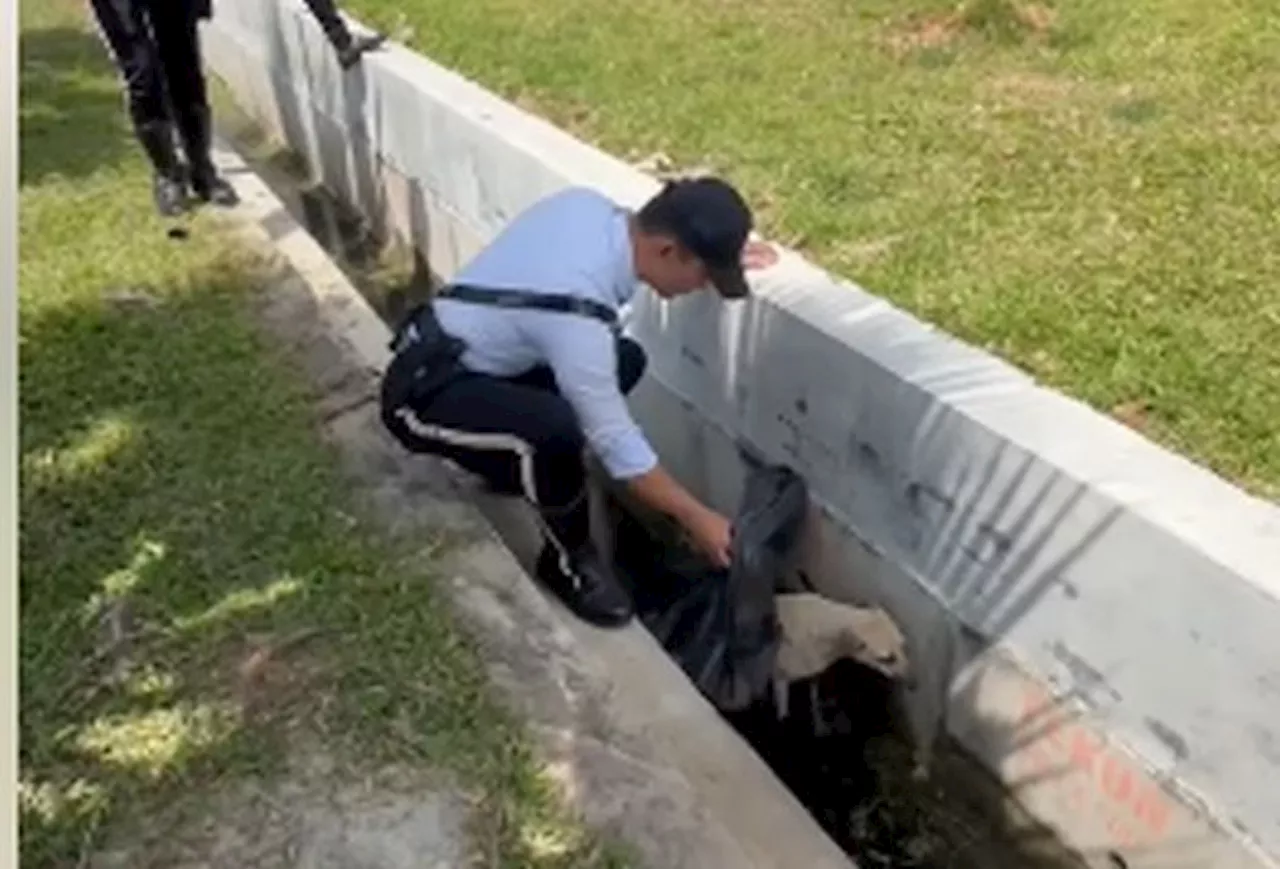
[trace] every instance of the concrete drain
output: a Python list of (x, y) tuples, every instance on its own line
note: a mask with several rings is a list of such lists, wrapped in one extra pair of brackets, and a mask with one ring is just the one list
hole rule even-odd
[[(785, 686), (783, 697), (767, 692), (742, 711), (720, 712), (725, 721), (739, 733), (818, 821), (827, 834), (865, 869), (876, 867), (952, 867), (941, 858), (948, 855), (945, 838), (930, 828), (922, 814), (909, 811), (900, 783), (907, 778), (913, 752), (899, 695), (900, 682), (860, 662), (843, 658)], [(632, 583), (660, 589), (683, 584), (679, 571), (689, 563), (689, 555), (629, 513), (613, 498), (608, 509), (613, 526), (615, 564)]]
[[(915, 752), (900, 704), (900, 683), (857, 661), (841, 660), (810, 677), (794, 681), (785, 692), (785, 715), (780, 715), (773, 697), (764, 698), (744, 711), (722, 715), (805, 806), (831, 838), (864, 869), (1076, 869), (1084, 864), (1055, 846), (1046, 846), (1047, 834), (1037, 836), (1029, 848), (1026, 830), (991, 814), (988, 803), (975, 808), (953, 798), (956, 790), (969, 790), (965, 780), (953, 788), (913, 776)], [(389, 281), (379, 257), (385, 249), (358, 216), (323, 189), (258, 167), (265, 179), (386, 322), (393, 323), (414, 303), (428, 296), (435, 281), (416, 252), (405, 277)], [(647, 533), (638, 522), (629, 526), (623, 518), (616, 529), (623, 534)], [(640, 545), (664, 547), (655, 537)]]

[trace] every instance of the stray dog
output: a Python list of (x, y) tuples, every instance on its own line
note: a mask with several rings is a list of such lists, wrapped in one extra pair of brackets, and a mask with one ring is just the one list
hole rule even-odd
[(778, 594), (775, 599), (782, 636), (774, 667), (774, 696), (780, 715), (785, 717), (789, 688), (792, 683), (813, 677), (825, 671), (838, 661), (848, 659), (866, 666), (895, 681), (903, 681), (909, 678), (910, 667), (905, 648), (905, 640), (899, 628), (883, 610), (846, 604), (810, 592)]

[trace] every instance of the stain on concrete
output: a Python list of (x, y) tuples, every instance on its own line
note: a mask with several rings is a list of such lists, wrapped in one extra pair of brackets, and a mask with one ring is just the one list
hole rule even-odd
[(298, 843), (296, 865), (313, 869), (341, 869), (352, 866), (376, 866), (382, 869), (436, 869), (446, 869), (459, 865), (466, 855), (465, 811), (458, 803), (428, 793), (396, 801), (384, 800), (383, 804), (329, 807), (318, 807), (303, 815), (305, 834)]
[(1269, 764), (1275, 766), (1280, 766), (1280, 743), (1274, 731), (1260, 725), (1253, 725), (1250, 729), (1250, 736), (1255, 748), (1260, 756)]
[(1264, 693), (1271, 695), (1280, 695), (1280, 671), (1263, 674), (1257, 681), (1258, 688)]
[(383, 770), (357, 779), (347, 774), (320, 774), (328, 759), (319, 758), (269, 790), (253, 785), (235, 788), (220, 796), (204, 818), (171, 818), (164, 836), (132, 836), (130, 840), (110, 844), (88, 862), (95, 869), (130, 869), (137, 866), (181, 866), (193, 869), (295, 867), (302, 869), (346, 869), (353, 866), (386, 869), (449, 869), (466, 864), (473, 849), (469, 828), (471, 811), (463, 795), (418, 775), (399, 770)]
[(878, 481), (884, 481), (888, 476), (888, 471), (880, 454), (873, 445), (858, 438), (856, 434), (851, 434), (848, 443), (848, 452), (859, 473), (867, 475)]
[(681, 355), (686, 359), (699, 368), (706, 368), (706, 363), (702, 355), (686, 345), (682, 345), (681, 350)]
[(1076, 654), (1060, 641), (1055, 641), (1050, 648), (1051, 655), (1067, 670), (1075, 687), (1080, 691), (1082, 699), (1089, 701), (1095, 701), (1101, 693), (1114, 701), (1120, 700), (1121, 696), (1109, 683), (1104, 673)]
[(747, 469), (754, 469), (762, 467), (765, 463), (765, 459), (757, 448), (744, 440), (739, 439), (735, 445), (740, 460)]
[(962, 552), (981, 564), (990, 565), (1003, 559), (1012, 548), (1012, 539), (1004, 532), (986, 522), (982, 522), (977, 527), (971, 539), (962, 545)]
[(956, 502), (954, 498), (926, 483), (914, 480), (906, 486), (905, 495), (908, 507), (915, 516), (936, 528), (941, 526), (947, 516), (955, 510)]
[(1185, 761), (1191, 756), (1187, 740), (1171, 727), (1157, 719), (1147, 718), (1146, 724), (1151, 733), (1167, 747), (1179, 761)]

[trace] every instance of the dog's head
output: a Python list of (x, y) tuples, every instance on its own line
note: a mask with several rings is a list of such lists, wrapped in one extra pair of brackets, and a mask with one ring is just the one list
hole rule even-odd
[(789, 682), (818, 675), (839, 660), (847, 659), (855, 661), (897, 681), (906, 681), (911, 677), (905, 638), (896, 624), (882, 609), (845, 604), (814, 593), (779, 594), (776, 599), (782, 638), (777, 661), (778, 676)]

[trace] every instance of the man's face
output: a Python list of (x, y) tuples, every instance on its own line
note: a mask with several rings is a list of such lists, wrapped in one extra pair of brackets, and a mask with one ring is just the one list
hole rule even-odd
[(651, 250), (652, 255), (646, 269), (647, 282), (661, 298), (675, 298), (710, 287), (709, 275), (702, 261), (673, 239), (662, 238)]

